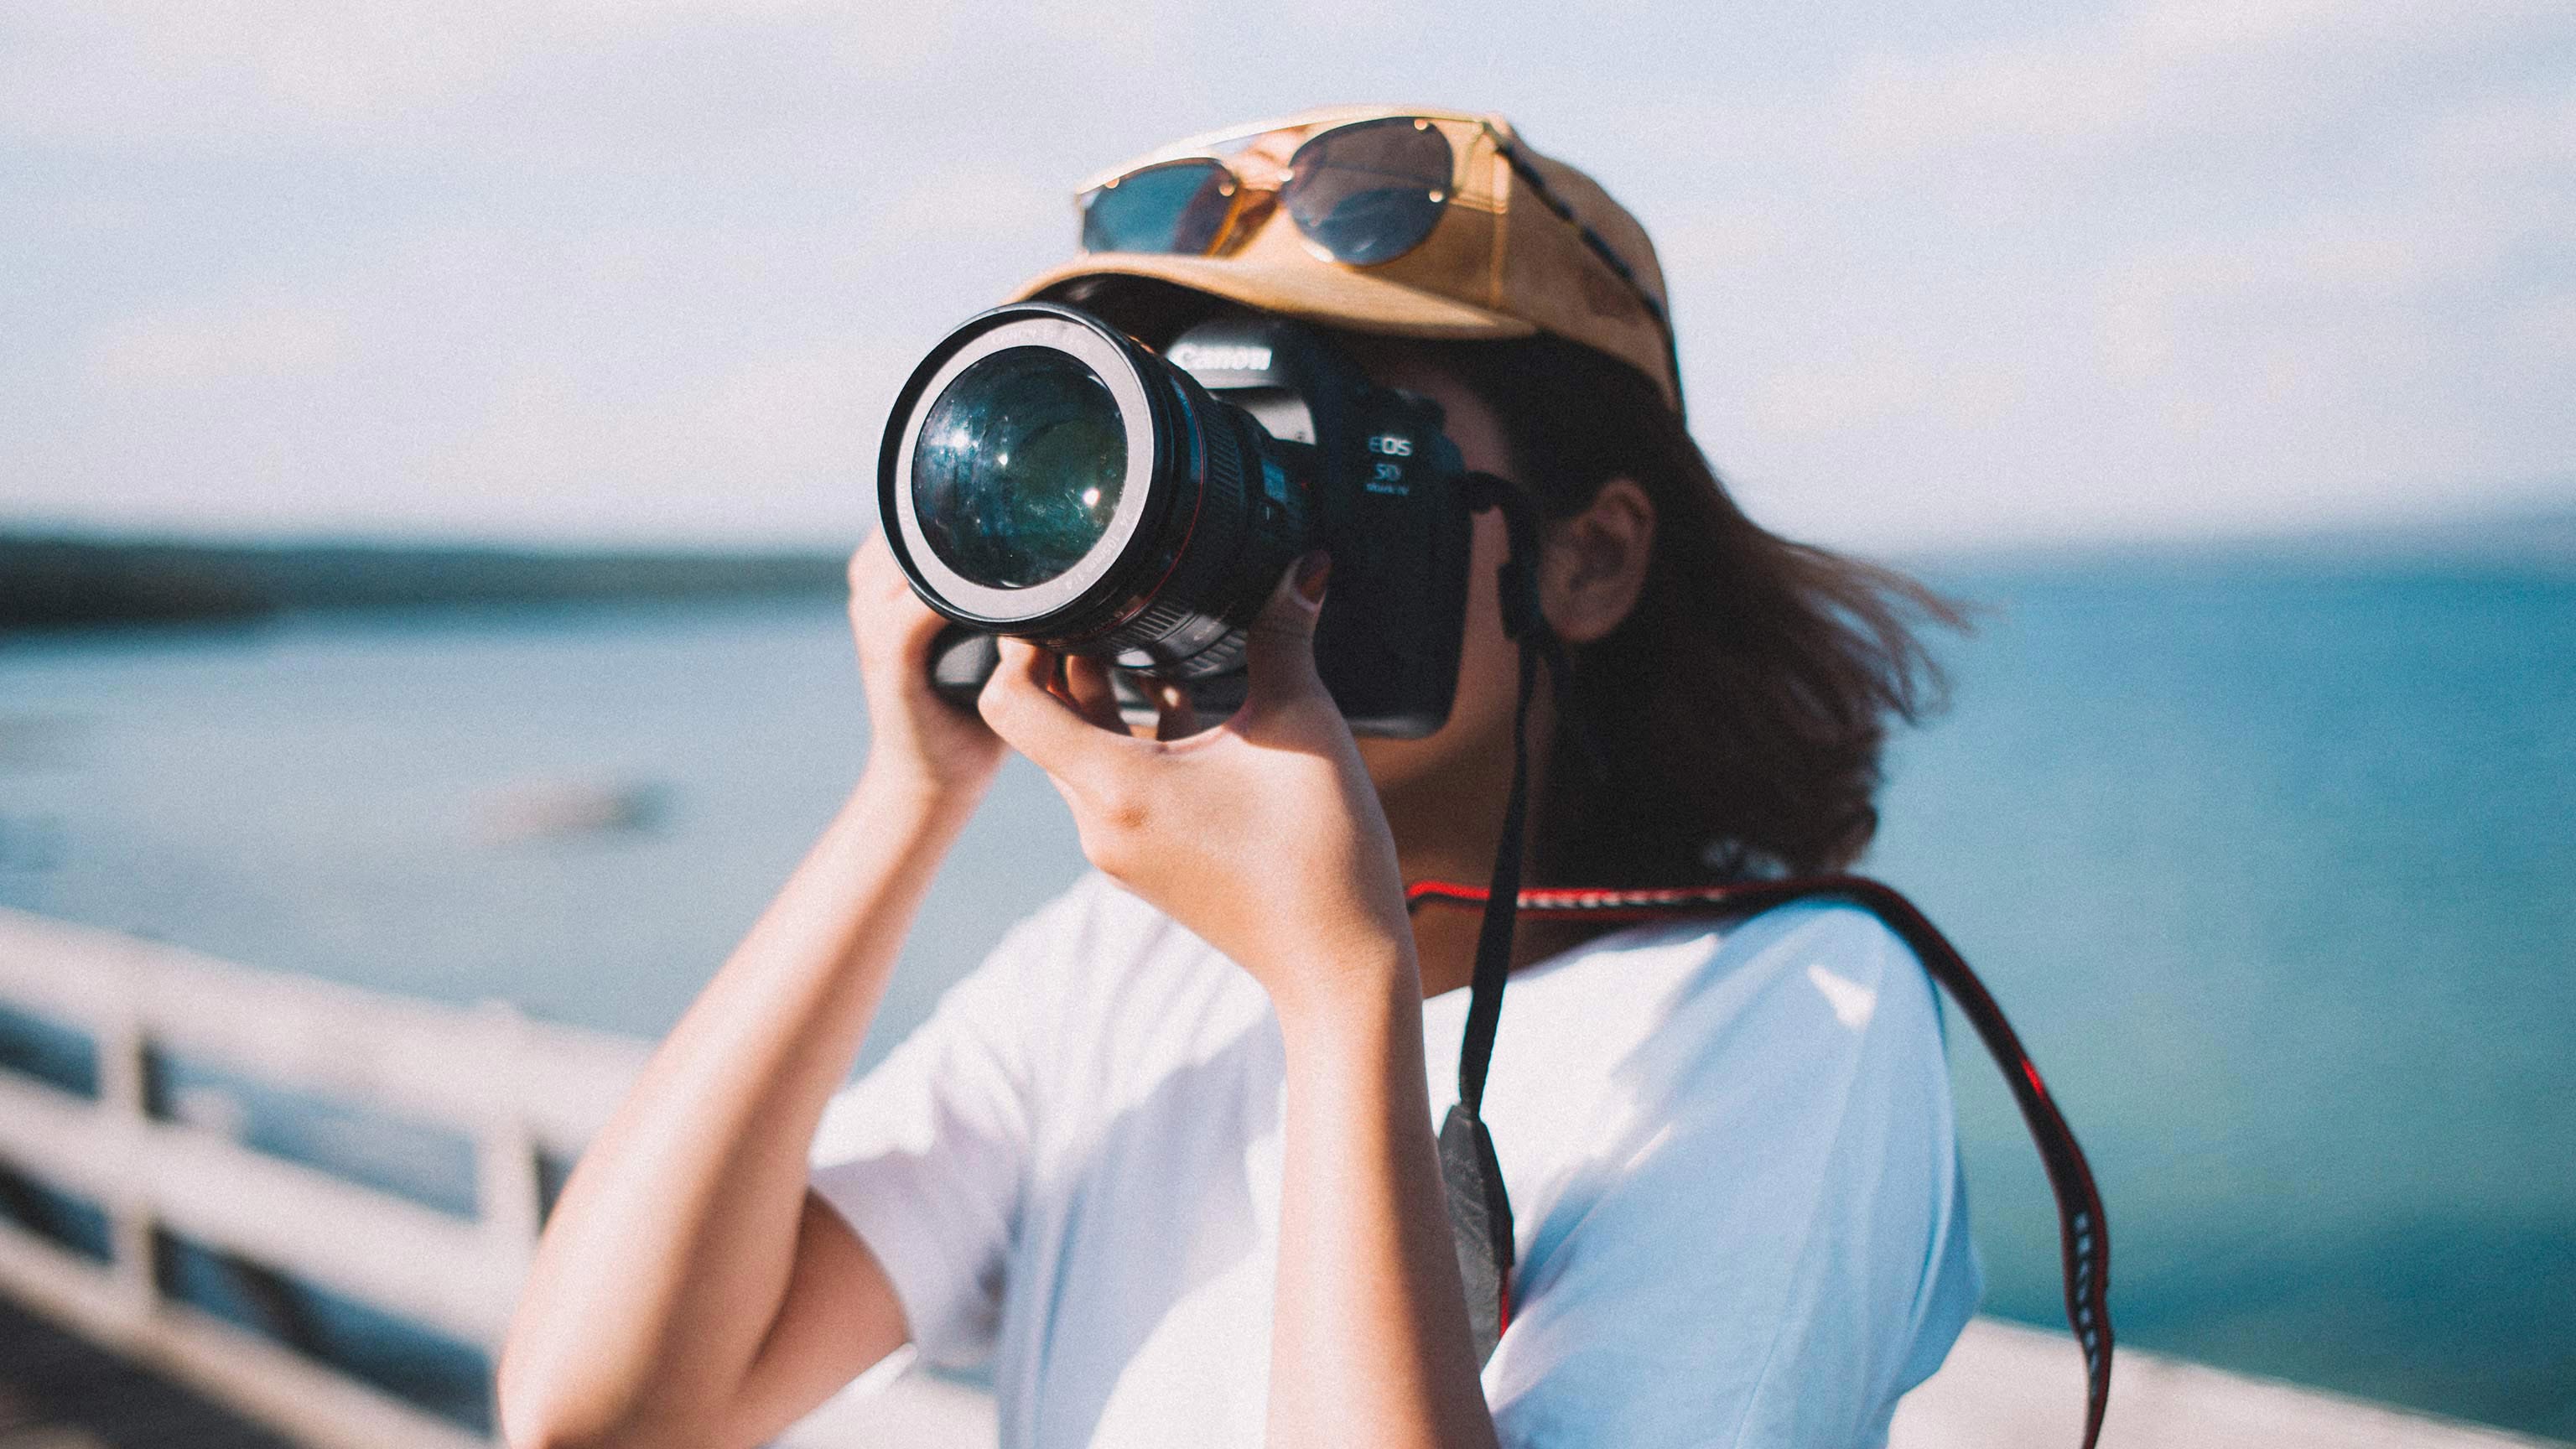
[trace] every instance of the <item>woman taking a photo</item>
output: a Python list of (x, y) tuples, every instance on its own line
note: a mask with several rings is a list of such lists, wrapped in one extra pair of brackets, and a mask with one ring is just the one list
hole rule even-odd
[[(1405, 909), (1408, 882), (1486, 880), (1505, 827), (1518, 673), (1496, 588), (1507, 532), (1496, 510), (1475, 515), (1466, 629), (1448, 723), (1423, 739), (1355, 738), (1315, 671), (1312, 635), (1334, 581), (1320, 553), (1289, 569), (1250, 628), (1248, 701), (1219, 723), (1164, 687), (1157, 726), (1129, 728), (1103, 665), (1010, 640), (974, 714), (941, 700), (927, 678), (939, 617), (915, 597), (881, 534), (851, 560), (851, 610), (872, 732), (861, 784), (767, 912), (675, 1029), (571, 1179), (549, 1227), (500, 1369), (502, 1422), (516, 1447), (756, 1445), (907, 1342), (935, 1364), (992, 1367), (1005, 1445), (1875, 1445), (1900, 1395), (1935, 1369), (1977, 1301), (1936, 1003), (1912, 953), (1865, 911), (1805, 902), (1726, 922), (1524, 929), (1483, 1097), (1515, 1223), (1501, 1337), (1480, 1367), (1432, 1127), (1451, 1101), (1478, 927), (1472, 911)], [(1086, 193), (1085, 253), (1023, 292), (1081, 307), (1157, 348), (1206, 317), (1243, 308), (1323, 326), (1376, 381), (1436, 400), (1466, 464), (1533, 495), (1544, 515), (1537, 598), (1572, 667), (1531, 711), (1531, 881), (1677, 886), (1844, 867), (1868, 844), (1885, 725), (1914, 715), (1925, 662), (1907, 620), (1948, 615), (1906, 580), (1763, 532), (1730, 502), (1684, 427), (1660, 273), (1642, 228), (1583, 174), (1528, 149), (1498, 117), (1372, 109), (1321, 112), (1156, 153)], [(1050, 773), (1098, 870), (1025, 922), (876, 1071), (840, 1091), (938, 863), (1011, 747)]]

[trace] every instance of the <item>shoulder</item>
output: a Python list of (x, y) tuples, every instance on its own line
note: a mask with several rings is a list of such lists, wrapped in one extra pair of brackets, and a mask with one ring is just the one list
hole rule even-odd
[(1722, 934), (1722, 950), (1739, 961), (1794, 965), (1789, 959), (1841, 965), (1882, 985), (1890, 975), (1920, 976), (1920, 965), (1911, 948), (1884, 920), (1866, 907), (1835, 897), (1814, 897), (1779, 905), (1731, 925)]
[(1865, 1442), (1913, 1373), (1916, 1344), (1956, 1333), (1947, 1305), (1974, 1300), (1974, 1270), (1955, 1266), (1966, 1250), (1945, 1062), (1932, 986), (1903, 939), (1864, 907), (1818, 898), (1721, 925), (1679, 924), (1605, 937), (1587, 957), (1599, 992), (1642, 991), (1626, 1005), (1649, 1018), (1627, 1050), (1588, 1065), (1604, 1086), (1597, 1108), (1553, 1135), (1542, 1099), (1519, 1103), (1525, 1123), (1494, 1125), (1509, 1176), (1516, 1142), (1541, 1148), (1514, 1189), (1523, 1242), (1516, 1317), (1488, 1374), (1506, 1443), (1706, 1443), (1739, 1443)]
[[(1619, 931), (1511, 977), (1496, 1041), (1497, 1088), (1512, 1097), (1525, 1087), (1544, 1120), (1562, 1120), (1577, 1084), (1595, 1082), (1616, 1098), (1620, 1112), (1662, 1118), (1699, 1109), (1734, 1115), (1748, 1090), (1816, 1092), (1832, 1081), (1848, 1082), (1861, 1056), (1908, 1058), (1921, 1065), (1940, 1063), (1939, 1017), (1928, 979), (1904, 941), (1870, 911), (1841, 901), (1801, 900), (1734, 921), (1681, 920)], [(1463, 992), (1426, 1007), (1437, 1071), (1447, 1064), (1439, 1040), (1463, 1020)], [(1564, 1144), (1571, 1151), (1585, 1145), (1579, 1133)]]
[[(1522, 1219), (1541, 1258), (1615, 1198), (1639, 1204), (1639, 1241), (1652, 1243), (1690, 1219), (1689, 1201), (1736, 1200), (1756, 1184), (1773, 1205), (1821, 1199), (1826, 1181), (1905, 1139), (1924, 1162), (1950, 1151), (1952, 1124), (1940, 1019), (1930, 983), (1903, 940), (1867, 910), (1837, 901), (1801, 901), (1734, 922), (1675, 922), (1620, 932), (1512, 979), (1501, 1015), (1486, 1103), (1514, 1199), (1536, 1210)], [(1426, 1044), (1434, 1075), (1455, 1063), (1453, 1038), (1464, 1003), (1448, 1003)]]
[[(1672, 1049), (1693, 1055), (1710, 1068), (1678, 1085), (1693, 1098), (1671, 1104), (1678, 1114), (1710, 1110), (1709, 1085), (1755, 1075), (1776, 1083), (1763, 1116), (1778, 1131), (1801, 1139), (1798, 1156), (1826, 1150), (1868, 1152), (1902, 1136), (1936, 1152), (1949, 1152), (1953, 1130), (1942, 1017), (1936, 988), (1913, 951), (1890, 926), (1864, 907), (1828, 898), (1783, 905), (1733, 925), (1719, 937), (1703, 989), (1709, 999), (1702, 1010), (1676, 1013), (1683, 1038)], [(1732, 1092), (1720, 1092), (1715, 1110), (1732, 1110)], [(1694, 1038), (1693, 1026), (1704, 1021), (1708, 1035)]]
[(1872, 911), (1844, 900), (1818, 898), (1791, 902), (1733, 922), (1678, 922), (1619, 933), (1578, 952), (1579, 982), (1564, 983), (1566, 994), (1618, 995), (1649, 1024), (1657, 1056), (1672, 1060), (1739, 1055), (1752, 1048), (1804, 1057), (1846, 1058), (1857, 1052), (1940, 1053), (1938, 1008), (1931, 983), (1909, 945)]
[(1819, 1001), (1827, 1010), (1825, 1018), (1810, 1009), (1795, 1012), (1798, 1019), (1821, 1030), (1828, 1019), (1845, 1032), (1886, 1044), (1939, 1032), (1934, 986), (1911, 947), (1875, 912), (1843, 900), (1820, 898), (1787, 903), (1741, 922), (1725, 933), (1718, 950), (1721, 959), (1752, 979), (1781, 988), (1778, 1004), (1803, 1008)]

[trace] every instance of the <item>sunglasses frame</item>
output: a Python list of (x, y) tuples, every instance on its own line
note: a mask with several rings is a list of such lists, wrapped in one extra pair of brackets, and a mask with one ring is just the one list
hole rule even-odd
[(1676, 337), (1664, 302), (1645, 287), (1632, 265), (1552, 187), (1507, 132), (1490, 117), (1453, 112), (1353, 110), (1290, 123), (1269, 123), (1191, 137), (1086, 180), (1073, 197), (1077, 215), (1083, 217), (1101, 192), (1149, 171), (1184, 162), (1205, 161), (1216, 165), (1228, 175), (1228, 209), (1203, 251), (1184, 255), (1219, 256), (1239, 245), (1270, 216), (1284, 187), (1294, 179), (1294, 165), (1285, 164), (1264, 184), (1247, 179), (1233, 161), (1255, 142), (1273, 135), (1297, 135), (1299, 150), (1328, 133), (1359, 125), (1406, 119), (1441, 130), (1452, 151), (1452, 173), (1439, 220), (1405, 251), (1365, 264), (1343, 261), (1298, 227), (1300, 237), (1321, 259), (1343, 266), (1376, 266), (1419, 250), (1447, 219), (1448, 208), (1468, 182), (1473, 143), (1482, 138), (1544, 209), (1574, 228), (1585, 247), (1644, 308), (1662, 335), (1672, 376), (1679, 377)]
[[(1169, 254), (1219, 256), (1238, 248), (1270, 217), (1297, 173), (1293, 160), (1315, 141), (1346, 129), (1410, 120), (1419, 129), (1438, 129), (1450, 152), (1450, 177), (1436, 199), (1442, 212), (1423, 236), (1397, 253), (1365, 263), (1346, 261), (1299, 226), (1300, 239), (1322, 260), (1345, 266), (1376, 266), (1416, 251), (1446, 217), (1448, 205), (1468, 184), (1474, 142), (1481, 137), (1502, 138), (1484, 118), (1459, 115), (1370, 112), (1344, 117), (1328, 117), (1298, 124), (1258, 126), (1182, 142), (1086, 182), (1075, 194), (1076, 212), (1084, 218), (1101, 193), (1152, 172), (1188, 164), (1212, 164), (1227, 177), (1222, 193), (1229, 205), (1203, 250)], [(1257, 143), (1274, 136), (1295, 136), (1296, 150), (1265, 173), (1248, 175), (1238, 160)]]

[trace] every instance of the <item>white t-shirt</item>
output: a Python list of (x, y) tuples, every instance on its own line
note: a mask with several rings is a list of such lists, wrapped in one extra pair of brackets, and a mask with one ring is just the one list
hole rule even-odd
[[(1730, 925), (1660, 924), (1619, 932), (1515, 973), (1506, 994), (1484, 1106), (1517, 1222), (1513, 1318), (1482, 1378), (1503, 1444), (1513, 1446), (1880, 1445), (1899, 1395), (1935, 1370), (1978, 1300), (1936, 1000), (1911, 951), (1873, 916), (1850, 906), (1799, 903)], [(1283, 1050), (1268, 996), (1249, 975), (1158, 911), (1094, 874), (1018, 927), (886, 1061), (834, 1100), (815, 1139), (812, 1181), (884, 1263), (923, 1357), (945, 1366), (992, 1364), (1004, 1447), (1257, 1445), (1262, 1441), (1280, 1182)], [(1465, 990), (1423, 1003), (1433, 1120), (1452, 1104)]]

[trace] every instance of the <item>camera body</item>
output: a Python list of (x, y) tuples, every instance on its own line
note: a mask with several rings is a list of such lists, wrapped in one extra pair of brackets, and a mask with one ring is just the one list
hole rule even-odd
[(1355, 733), (1418, 738), (1445, 723), (1453, 700), (1464, 624), (1471, 528), (1461, 460), (1436, 402), (1373, 382), (1317, 328), (1270, 315), (1222, 318), (1182, 332), (1160, 355), (1089, 314), (1055, 304), (1021, 303), (972, 318), (932, 351), (898, 397), (879, 462), (880, 511), (897, 557), (921, 598), (963, 628), (934, 652), (933, 679), (951, 697), (970, 698), (992, 666), (991, 634), (1012, 634), (1138, 673), (1188, 682), (1202, 712), (1229, 710), (1242, 697), (1244, 631), (1292, 560), (1313, 548), (1330, 551), (1334, 568), (1315, 643), (1317, 670)]
[(1333, 570), (1315, 645), (1318, 672), (1356, 732), (1403, 737), (1426, 736), (1445, 722), (1452, 703), (1464, 627), (1470, 524), (1461, 486), (1464, 469), (1437, 402), (1373, 382), (1314, 329), (1283, 319), (1256, 317), (1206, 323), (1176, 338), (1163, 354), (1216, 398), (1243, 409), (1285, 450), (1306, 449), (1307, 475), (1263, 485), (1305, 488), (1310, 494), (1309, 539), (1332, 554)]

